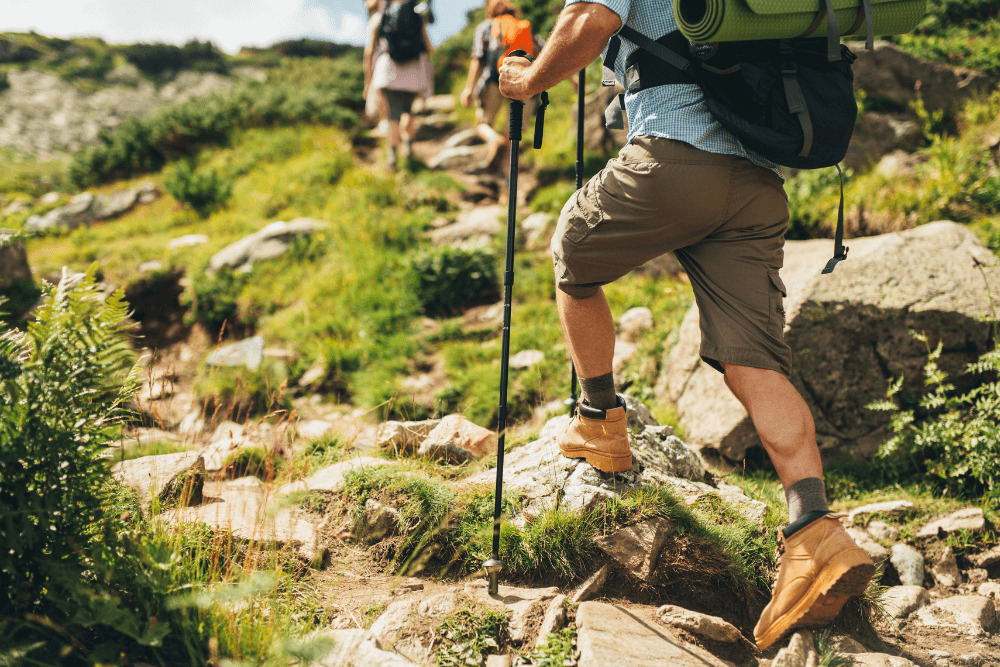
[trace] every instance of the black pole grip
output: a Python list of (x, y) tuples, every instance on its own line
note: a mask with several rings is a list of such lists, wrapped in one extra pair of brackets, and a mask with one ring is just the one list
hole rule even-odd
[(516, 100), (511, 100), (509, 114), (509, 137), (511, 141), (520, 141), (522, 137), (523, 116), (524, 102)]

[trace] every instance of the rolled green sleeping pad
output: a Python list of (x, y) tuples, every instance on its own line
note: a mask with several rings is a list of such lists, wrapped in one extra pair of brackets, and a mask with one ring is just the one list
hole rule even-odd
[[(692, 42), (710, 42), (792, 38), (801, 36), (824, 37), (827, 33), (826, 6), (824, 0), (677, 0), (674, 4), (674, 13), (681, 33)], [(923, 17), (926, 10), (926, 0), (872, 0), (872, 10), (875, 35), (901, 34), (911, 31)], [(834, 13), (842, 36), (863, 36), (867, 33), (862, 0), (833, 0)]]

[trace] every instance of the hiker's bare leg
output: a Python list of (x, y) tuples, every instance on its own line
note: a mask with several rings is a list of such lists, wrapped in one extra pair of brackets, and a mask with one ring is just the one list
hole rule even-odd
[(785, 488), (799, 480), (811, 477), (822, 479), (823, 472), (821, 460), (815, 436), (815, 425), (808, 407), (796, 389), (785, 376), (775, 371), (724, 363), (726, 384), (747, 410)]
[(562, 326), (577, 372), (581, 378), (591, 378), (611, 373), (615, 342), (614, 324), (611, 312), (601, 288), (594, 296), (584, 299), (577, 299), (558, 289), (556, 289), (556, 301)]
[(402, 117), (402, 139), (406, 141), (412, 141), (415, 131), (415, 115), (411, 112), (407, 113), (404, 113)]
[(389, 120), (388, 126), (387, 143), (389, 146), (395, 148), (399, 146), (401, 134), (400, 131), (400, 121)]

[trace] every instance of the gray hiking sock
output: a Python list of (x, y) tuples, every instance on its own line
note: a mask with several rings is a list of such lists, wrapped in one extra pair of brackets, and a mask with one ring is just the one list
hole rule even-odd
[(797, 481), (785, 489), (785, 493), (789, 515), (789, 523), (792, 524), (804, 515), (813, 512), (828, 512), (829, 508), (825, 490), (825, 484), (821, 478), (809, 477)]
[(592, 378), (580, 378), (583, 398), (590, 407), (601, 410), (606, 410), (614, 408), (618, 405), (613, 376), (613, 373), (608, 373), (603, 375)]

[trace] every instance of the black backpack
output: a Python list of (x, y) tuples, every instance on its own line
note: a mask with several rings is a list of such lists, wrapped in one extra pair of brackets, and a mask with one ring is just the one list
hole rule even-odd
[[(837, 165), (846, 155), (857, 116), (857, 105), (854, 97), (852, 65), (856, 56), (833, 35), (823, 38), (781, 39), (715, 43), (690, 43), (678, 30), (654, 40), (625, 25), (618, 34), (639, 46), (626, 61), (626, 87), (631, 92), (667, 84), (696, 83), (703, 89), (708, 109), (719, 123), (729, 130), (744, 146), (775, 163), (798, 169), (811, 169)], [(832, 272), (837, 263), (846, 258), (848, 248), (843, 245), (843, 196), (841, 183), (841, 200), (835, 239), (835, 253), (822, 272)], [(605, 62), (614, 63), (621, 43), (612, 38)], [(614, 83), (605, 76), (605, 86)]]
[(415, 10), (419, 0), (407, 0), (401, 3), (389, 2), (383, 11), (378, 31), (379, 36), (385, 38), (389, 55), (392, 60), (400, 64), (412, 61), (420, 56), (425, 50), (425, 46), (422, 33), (424, 18)]

